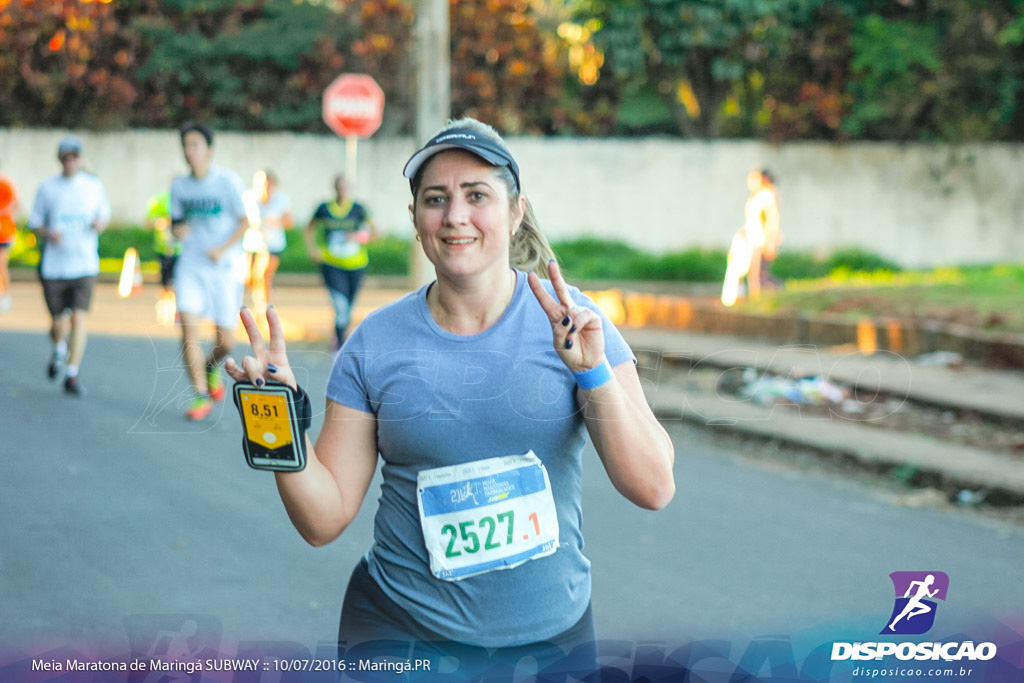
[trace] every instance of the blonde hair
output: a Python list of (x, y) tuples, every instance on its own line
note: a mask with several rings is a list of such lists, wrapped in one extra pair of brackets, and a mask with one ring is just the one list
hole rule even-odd
[[(528, 272), (532, 271), (542, 278), (548, 278), (548, 263), (556, 258), (553, 250), (539, 228), (533, 208), (528, 198), (525, 198), (525, 210), (521, 224), (512, 234), (509, 251), (509, 262), (511, 267)], [(455, 120), (450, 120), (437, 134), (455, 128), (467, 128), (494, 141), (511, 155), (505, 142), (492, 126), (472, 118), (467, 117)], [(498, 175), (506, 185), (510, 199), (510, 206), (514, 206), (520, 195), (514, 175), (507, 166), (495, 167)], [(425, 164), (420, 168), (412, 182), (414, 201)]]

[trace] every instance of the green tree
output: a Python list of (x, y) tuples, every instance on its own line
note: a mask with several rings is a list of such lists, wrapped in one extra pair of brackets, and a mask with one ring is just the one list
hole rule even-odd
[(938, 25), (942, 36), (938, 50), (943, 65), (940, 73), (938, 98), (931, 127), (941, 139), (954, 141), (967, 140), (1024, 140), (1024, 46), (1003, 41), (1001, 36), (1024, 16), (1024, 2), (992, 0), (933, 0), (931, 7), (931, 21)]
[(752, 113), (753, 125), (743, 132), (765, 137), (775, 141), (801, 139), (843, 140), (849, 136), (843, 126), (854, 101), (848, 90), (852, 57), (850, 39), (855, 21), (854, 8), (841, 2), (828, 2), (816, 8), (805, 21), (795, 23), (785, 50), (780, 50), (777, 57), (748, 73), (741, 83), (741, 91), (744, 95), (742, 109)]
[(859, 19), (851, 44), (855, 53), (852, 66), (855, 79), (851, 86), (856, 103), (845, 125), (856, 136), (908, 138), (924, 124), (938, 93), (938, 74), (942, 64), (937, 51), (939, 35), (935, 27), (907, 21), (894, 21), (872, 14)]
[(855, 102), (845, 126), (853, 136), (875, 139), (940, 139), (950, 141), (1024, 139), (1022, 108), (1024, 104), (1024, 52), (1010, 38), (1024, 8), (1022, 1), (980, 0), (932, 0), (926, 3), (880, 3), (875, 12), (858, 17), (851, 42), (853, 53), (850, 91)]
[(558, 111), (567, 104), (560, 96), (569, 74), (566, 63), (558, 58), (556, 36), (541, 31), (539, 15), (527, 0), (450, 0), (452, 51), (452, 110), (456, 116), (469, 115), (489, 122), (506, 132), (516, 132), (553, 133), (554, 121), (565, 118)]
[(678, 132), (688, 137), (718, 137), (723, 129), (724, 106), (744, 78), (785, 51), (795, 24), (805, 22), (822, 0), (730, 0), (726, 2), (707, 0), (594, 0), (584, 10), (585, 14), (599, 17), (602, 27), (595, 35), (615, 76), (622, 81), (628, 95), (646, 92), (656, 93), (670, 113)]
[(135, 63), (135, 44), (123, 29), (114, 5), (108, 1), (86, 2), (70, 2), (55, 0), (0, 0), (0, 126), (36, 125), (60, 127), (109, 127), (121, 125), (128, 119), (138, 92), (132, 80)]
[(1015, 66), (1012, 81), (1003, 88), (1003, 92), (1016, 101), (1017, 105), (1009, 116), (1008, 126), (1010, 131), (1009, 139), (1018, 140), (1024, 140), (1024, 104), (1020, 103), (1024, 95), (1024, 1), (1018, 0), (1013, 3), (1014, 15), (999, 31), (997, 35), (997, 43), (1010, 51), (1011, 57), (1011, 63)]
[(280, 0), (237, 2), (233, 0), (147, 0), (136, 3), (130, 28), (138, 34), (141, 48), (140, 67), (136, 75), (141, 93), (138, 121), (154, 126), (173, 127), (186, 118), (200, 118), (222, 128), (252, 130), (322, 130), (319, 96), (325, 86), (347, 65), (343, 46), (355, 42), (355, 30), (342, 14), (320, 5)]
[[(174, 127), (189, 118), (200, 118), (222, 129), (326, 132), (320, 115), (322, 90), (343, 71), (372, 74), (386, 93), (383, 134), (411, 132), (415, 99), (411, 47), (416, 3), (405, 0), (0, 0), (0, 124), (40, 125)], [(451, 0), (453, 113), (480, 116), (508, 132), (549, 132), (572, 129), (584, 108), (565, 95), (569, 76), (560, 41), (553, 31), (545, 31), (543, 4), (527, 0)]]

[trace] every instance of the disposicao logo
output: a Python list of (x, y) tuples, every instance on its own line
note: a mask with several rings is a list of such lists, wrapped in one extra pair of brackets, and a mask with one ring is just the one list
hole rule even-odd
[[(889, 574), (896, 592), (893, 610), (881, 635), (920, 635), (930, 630), (934, 623), (937, 607), (937, 600), (945, 601), (949, 585), (949, 576), (943, 572), (933, 571), (902, 571)], [(847, 660), (879, 660), (888, 656), (894, 656), (900, 660), (986, 661), (995, 657), (997, 653), (996, 645), (990, 642), (975, 643), (971, 641), (956, 642), (834, 642), (831, 657), (832, 661)]]
[(890, 578), (893, 583), (896, 596), (893, 611), (886, 626), (879, 634), (922, 635), (933, 627), (937, 606), (936, 600), (945, 601), (949, 585), (949, 576), (943, 572), (934, 571), (926, 572), (901, 571), (891, 573)]

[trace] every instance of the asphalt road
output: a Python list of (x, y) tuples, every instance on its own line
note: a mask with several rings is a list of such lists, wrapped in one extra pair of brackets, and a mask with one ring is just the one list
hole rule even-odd
[[(188, 393), (173, 337), (92, 336), (81, 377), (89, 395), (78, 401), (44, 378), (49, 343), (42, 333), (0, 331), (0, 643), (34, 651), (56, 647), (116, 650), (158, 622), (173, 632), (189, 620), (228, 645), (248, 640), (289, 641), (309, 647), (334, 639), (343, 589), (351, 568), (368, 546), (376, 495), (372, 491), (356, 523), (336, 542), (321, 550), (306, 546), (288, 523), (270, 474), (248, 470), (240, 450), (240, 424), (229, 401), (202, 424), (186, 423), (181, 410)], [(1019, 588), (1024, 528), (942, 507), (908, 505), (906, 500), (812, 468), (790, 467), (750, 449), (727, 448), (704, 430), (677, 423), (669, 425), (676, 445), (677, 496), (667, 509), (655, 513), (634, 508), (613, 491), (593, 451), (587, 451), (584, 490), (586, 550), (593, 562), (595, 614), (600, 638), (679, 643), (718, 637), (738, 639), (767, 635), (875, 638), (893, 607), (893, 587), (887, 575), (898, 570), (944, 571), (950, 576), (950, 592), (934, 627), (953, 634), (975, 618), (1017, 618), (1024, 613), (1024, 593)], [(319, 412), (330, 360), (325, 350), (295, 350), (291, 359)]]

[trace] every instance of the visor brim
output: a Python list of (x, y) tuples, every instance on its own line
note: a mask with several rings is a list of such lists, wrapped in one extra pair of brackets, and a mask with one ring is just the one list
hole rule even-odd
[(517, 192), (521, 190), (518, 165), (512, 157), (495, 143), (472, 138), (460, 135), (454, 131), (448, 131), (445, 135), (450, 141), (435, 142), (431, 140), (408, 160), (403, 170), (403, 175), (412, 182), (420, 170), (433, 156), (444, 151), (459, 150), (470, 152), (484, 161), (496, 167), (508, 167), (511, 171), (515, 180)]

